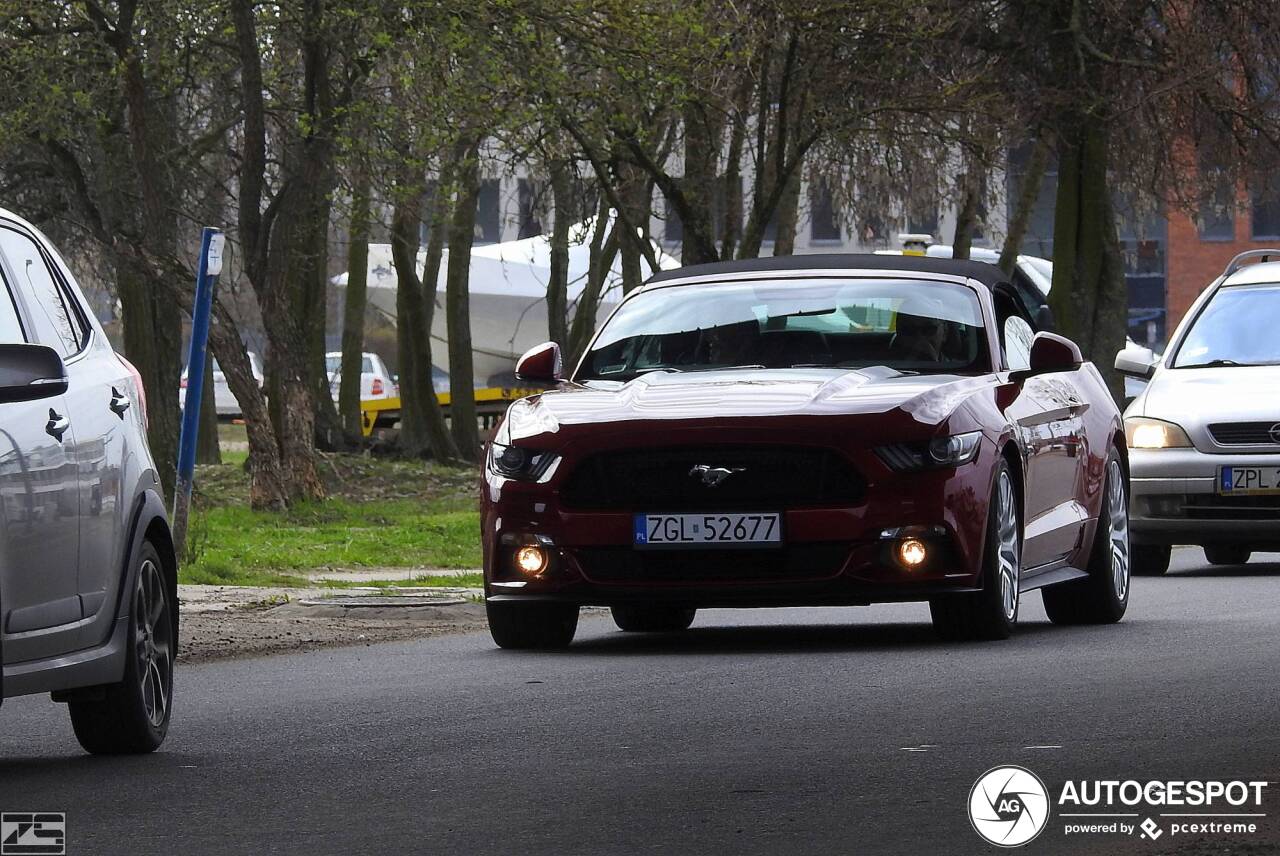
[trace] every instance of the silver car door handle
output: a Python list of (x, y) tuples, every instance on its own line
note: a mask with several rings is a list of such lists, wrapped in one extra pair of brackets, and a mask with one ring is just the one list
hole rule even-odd
[(63, 435), (68, 429), (71, 421), (66, 417), (59, 414), (51, 408), (49, 411), (49, 420), (46, 425), (45, 429), (48, 434), (52, 436), (60, 442), (62, 441)]
[(109, 407), (113, 412), (123, 420), (125, 413), (129, 408), (131, 403), (129, 398), (113, 386), (111, 400)]

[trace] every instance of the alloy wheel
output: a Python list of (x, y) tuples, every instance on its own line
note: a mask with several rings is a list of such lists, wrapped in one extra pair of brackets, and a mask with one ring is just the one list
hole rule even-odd
[(1001, 601), (1006, 619), (1011, 621), (1015, 619), (1018, 607), (1020, 571), (1020, 546), (1016, 497), (1010, 475), (1007, 471), (1001, 471), (997, 487), (998, 563)]
[(173, 636), (167, 595), (162, 575), (155, 562), (149, 559), (140, 568), (134, 606), (137, 669), (144, 708), (151, 725), (158, 728), (164, 724), (168, 712), (173, 670)]
[(1127, 597), (1130, 581), (1130, 553), (1128, 516), (1122, 469), (1118, 461), (1111, 460), (1107, 472), (1108, 494), (1107, 500), (1108, 510), (1107, 518), (1112, 574), (1112, 581), (1117, 598), (1123, 603)]

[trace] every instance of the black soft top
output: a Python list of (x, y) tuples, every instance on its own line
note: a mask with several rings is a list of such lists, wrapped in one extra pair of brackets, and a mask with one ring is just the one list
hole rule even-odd
[(964, 276), (990, 287), (1010, 280), (996, 265), (978, 261), (907, 255), (843, 254), (797, 255), (729, 261), (688, 266), (656, 273), (647, 282), (654, 284), (692, 277), (762, 271), (779, 272), (798, 270), (857, 270), (861, 269), (921, 272)]

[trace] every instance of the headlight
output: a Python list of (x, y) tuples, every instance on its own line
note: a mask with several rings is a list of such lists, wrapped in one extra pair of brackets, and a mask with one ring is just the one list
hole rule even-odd
[(977, 456), (981, 439), (980, 430), (936, 438), (925, 443), (899, 443), (875, 448), (876, 454), (889, 468), (899, 472), (913, 472), (931, 468), (954, 467), (971, 462)]
[(981, 437), (981, 431), (973, 431), (946, 437), (936, 438), (930, 442), (929, 447), (930, 456), (935, 463), (942, 466), (955, 466), (966, 463), (974, 459), (977, 454)]
[(554, 465), (559, 459), (558, 455), (550, 452), (527, 449), (516, 445), (503, 445), (496, 442), (490, 444), (489, 459), (490, 468), (496, 473), (509, 478), (527, 481), (546, 481), (554, 471)]
[(1136, 417), (1125, 420), (1126, 439), (1130, 448), (1139, 449), (1191, 448), (1192, 444), (1184, 429), (1173, 423), (1155, 419)]

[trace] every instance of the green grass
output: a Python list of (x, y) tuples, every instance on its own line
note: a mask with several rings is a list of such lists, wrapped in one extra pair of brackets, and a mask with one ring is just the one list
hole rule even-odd
[[(474, 471), (421, 463), (335, 455), (325, 457), (320, 466), (330, 499), (300, 504), (284, 513), (256, 511), (247, 507), (248, 479), (241, 462), (199, 468), (196, 477), (196, 495), (188, 539), (190, 559), (180, 571), (181, 583), (277, 586), (307, 585), (305, 575), (334, 569), (389, 568), (475, 569), (481, 564)], [(450, 577), (429, 577), (387, 585), (479, 586), (479, 575), (468, 574)]]

